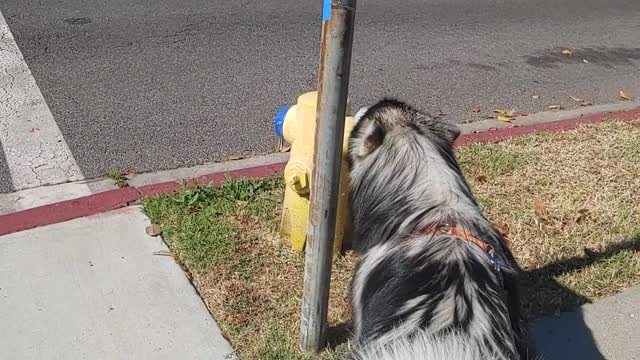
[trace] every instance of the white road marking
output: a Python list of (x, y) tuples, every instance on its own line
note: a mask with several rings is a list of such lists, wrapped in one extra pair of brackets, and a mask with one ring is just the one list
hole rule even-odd
[[(0, 11), (0, 142), (3, 147), (14, 189), (19, 190), (83, 179), (83, 175), (71, 153), (31, 73), (17, 45), (3, 16)], [(91, 194), (90, 190), (86, 186), (86, 194)]]

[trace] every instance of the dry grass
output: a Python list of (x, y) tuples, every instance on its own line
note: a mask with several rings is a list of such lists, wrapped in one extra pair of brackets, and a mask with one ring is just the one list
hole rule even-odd
[[(614, 122), (554, 135), (540, 134), (492, 145), (473, 145), (463, 148), (458, 154), (466, 175), (490, 219), (507, 231), (513, 251), (527, 273), (525, 281), (525, 311), (531, 317), (553, 314), (640, 283), (640, 194), (637, 190), (640, 186), (640, 124)], [(282, 183), (278, 178), (265, 181), (232, 183), (220, 190), (206, 189), (145, 200), (145, 210), (154, 221), (162, 226), (165, 238), (180, 261), (190, 269), (195, 283), (212, 313), (242, 359), (306, 359), (297, 350), (303, 263), (303, 257), (293, 252), (276, 236), (282, 196)], [(350, 320), (348, 289), (354, 258), (348, 254), (335, 259), (329, 312), (332, 341), (340, 343), (348, 332), (343, 326)], [(342, 342), (336, 351), (326, 351), (318, 358), (333, 359), (348, 346)]]
[(616, 292), (640, 282), (640, 191), (640, 123), (611, 122), (599, 125), (588, 126), (563, 134), (538, 134), (497, 144), (468, 146), (459, 153), (461, 164), (489, 218), (508, 232), (508, 237), (515, 256), (529, 274), (525, 284), (527, 313), (532, 317), (555, 313)]

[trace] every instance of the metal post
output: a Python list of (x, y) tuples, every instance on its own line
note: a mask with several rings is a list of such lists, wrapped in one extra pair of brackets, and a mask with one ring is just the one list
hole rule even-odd
[(324, 0), (320, 71), (319, 72), (318, 103), (316, 119), (314, 162), (311, 184), (311, 205), (306, 243), (304, 282), (304, 289), (302, 303), (301, 340), (300, 345), (304, 352), (319, 352), (325, 344), (325, 340), (331, 268), (339, 188), (340, 172), (351, 58), (356, 0)]

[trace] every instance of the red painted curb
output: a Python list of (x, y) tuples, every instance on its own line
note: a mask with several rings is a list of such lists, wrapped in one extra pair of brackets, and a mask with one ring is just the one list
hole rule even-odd
[[(92, 215), (128, 206), (144, 197), (173, 192), (179, 190), (180, 186), (177, 182), (173, 181), (143, 186), (138, 188), (130, 187), (112, 190), (61, 202), (50, 204), (0, 216), (0, 235), (12, 233)], [(215, 186), (220, 186), (225, 180), (227, 176), (232, 179), (239, 178), (256, 178), (274, 176), (282, 173), (286, 163), (272, 164), (201, 176), (195, 179), (199, 184), (206, 184), (211, 183)], [(194, 182), (190, 181), (187, 186), (193, 186)]]
[(0, 216), (0, 235), (2, 235), (38, 227), (66, 221), (107, 211), (123, 207), (139, 199), (140, 195), (134, 188), (124, 188), (112, 190), (83, 197), (38, 207)]
[(600, 113), (592, 115), (588, 115), (576, 118), (561, 120), (550, 122), (506, 128), (497, 129), (468, 134), (464, 134), (459, 137), (454, 145), (457, 147), (473, 143), (482, 143), (503, 141), (511, 138), (523, 136), (535, 132), (557, 132), (571, 130), (582, 124), (590, 124), (602, 122), (606, 120), (612, 120), (631, 121), (640, 118), (640, 109), (634, 109), (625, 111), (606, 113)]
[[(7, 234), (96, 214), (127, 206), (144, 197), (173, 192), (179, 190), (180, 186), (177, 182), (173, 181), (142, 186), (137, 188), (131, 187), (112, 190), (79, 198), (38, 207), (0, 216), (0, 235)], [(640, 109), (603, 113), (544, 123), (484, 131), (483, 132), (461, 135), (455, 143), (456, 147), (467, 144), (483, 142), (496, 142), (540, 131), (553, 132), (570, 130), (581, 124), (597, 123), (610, 119), (628, 121), (640, 118)], [(221, 185), (227, 176), (231, 178), (256, 178), (267, 177), (281, 174), (287, 163), (278, 163), (218, 173), (201, 176), (195, 179), (198, 183), (203, 184), (211, 183), (216, 186)], [(187, 186), (192, 186), (194, 182), (190, 181)]]

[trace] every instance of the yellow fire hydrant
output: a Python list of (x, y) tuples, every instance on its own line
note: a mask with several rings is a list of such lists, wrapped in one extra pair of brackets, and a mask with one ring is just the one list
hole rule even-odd
[[(289, 240), (294, 250), (301, 252), (304, 250), (310, 207), (310, 182), (313, 169), (315, 130), (317, 99), (317, 91), (302, 94), (299, 98), (296, 105), (283, 107), (274, 118), (274, 126), (276, 134), (283, 137), (287, 143), (291, 145), (289, 161), (284, 171), (286, 185), (280, 231), (282, 237)], [(338, 252), (342, 250), (343, 242), (349, 241), (351, 221), (348, 203), (348, 165), (346, 159), (346, 153), (348, 142), (348, 138), (353, 126), (353, 117), (351, 113), (351, 105), (347, 101), (343, 147), (343, 152), (340, 177), (339, 194), (334, 245), (334, 251)]]

